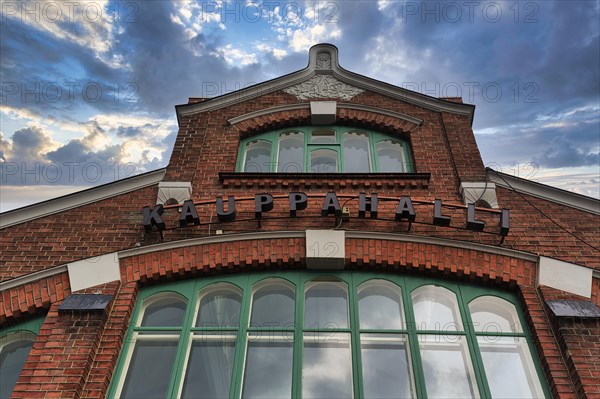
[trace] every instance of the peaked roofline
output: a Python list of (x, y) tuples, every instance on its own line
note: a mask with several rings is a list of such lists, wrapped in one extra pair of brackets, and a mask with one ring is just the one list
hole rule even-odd
[(497, 186), (509, 189), (519, 193), (525, 194), (563, 205), (591, 213), (596, 215), (600, 215), (600, 200), (587, 196), (547, 185), (526, 179), (503, 173), (486, 167), (488, 178)]
[[(229, 93), (223, 94), (198, 103), (175, 105), (178, 121), (182, 116), (215, 110), (250, 100), (254, 98), (302, 83), (317, 75), (329, 75), (342, 82), (358, 88), (367, 90), (404, 101), (428, 109), (439, 112), (445, 112), (468, 116), (472, 126), (475, 106), (471, 104), (458, 103), (441, 99), (416, 92), (396, 86), (346, 70), (339, 65), (338, 58), (338, 48), (331, 44), (325, 43), (312, 46), (309, 51), (309, 62), (307, 67), (301, 70)], [(322, 55), (329, 56), (330, 62), (322, 62), (317, 58)]]
[(119, 180), (68, 194), (1, 213), (0, 214), (0, 229), (6, 228), (15, 225), (93, 203), (157, 184), (161, 181), (166, 173), (166, 167), (160, 169), (129, 177)]

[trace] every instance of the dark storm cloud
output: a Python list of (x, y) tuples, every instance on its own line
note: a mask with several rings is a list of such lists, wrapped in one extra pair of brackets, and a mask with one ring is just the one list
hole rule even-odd
[(554, 137), (549, 144), (539, 157), (534, 157), (533, 161), (542, 166), (553, 168), (579, 166), (590, 166), (600, 164), (600, 157), (599, 153), (586, 153), (580, 149), (575, 147), (574, 143), (570, 141), (565, 137)]
[(85, 109), (106, 112), (122, 109), (124, 105), (133, 110), (135, 103), (126, 98), (129, 80), (122, 70), (110, 67), (100, 60), (92, 50), (69, 40), (56, 38), (44, 30), (28, 28), (20, 19), (10, 18), (3, 18), (0, 39), (2, 74), (2, 94), (1, 103), (16, 108), (25, 108), (40, 115), (63, 121), (74, 120), (73, 110), (81, 111)]
[(546, 127), (524, 127), (520, 126), (508, 127), (503, 131), (493, 134), (476, 135), (477, 140), (483, 157), (487, 164), (505, 164), (528, 162), (534, 163), (538, 166), (552, 168), (590, 166), (599, 164), (600, 139), (597, 124), (570, 120), (564, 127), (550, 125)]
[(250, 65), (244, 68), (229, 67), (224, 60), (214, 55), (215, 50), (222, 43), (222, 39), (216, 34), (209, 37), (199, 34), (187, 40), (182, 27), (171, 22), (170, 15), (174, 12), (172, 2), (139, 2), (139, 22), (127, 25), (123, 36), (128, 39), (123, 54), (132, 67), (131, 79), (140, 86), (140, 104), (149, 111), (173, 112), (173, 105), (187, 102), (187, 97), (204, 96), (209, 88), (219, 87), (219, 95), (224, 88), (235, 88), (237, 83), (243, 86), (249, 82), (259, 82), (262, 75), (259, 64)]
[(6, 162), (11, 162), (26, 161), (24, 162), (38, 161), (43, 158), (43, 154), (47, 151), (52, 144), (51, 138), (44, 133), (41, 128), (35, 127), (28, 127), (16, 131), (12, 136), (10, 141), (1, 140), (3, 149), (2, 157)]

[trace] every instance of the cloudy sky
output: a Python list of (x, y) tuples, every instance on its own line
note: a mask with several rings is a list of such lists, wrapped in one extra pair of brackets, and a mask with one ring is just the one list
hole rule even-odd
[(600, 22), (600, 1), (358, 1), (354, 0), (266, 1), (106, 1), (1, 1), (0, 64), (1, 68), (0, 117), (0, 209), (4, 211), (167, 165), (177, 129), (174, 105), (187, 102), (187, 98), (216, 96), (306, 67), (308, 47), (319, 42), (333, 43), (340, 49), (340, 64), (348, 70), (433, 96), (460, 96), (477, 107), (473, 126), (485, 164), (498, 170), (594, 197), (600, 197)]

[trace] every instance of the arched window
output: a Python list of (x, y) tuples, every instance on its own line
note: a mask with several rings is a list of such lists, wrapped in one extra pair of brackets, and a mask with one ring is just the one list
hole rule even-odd
[(240, 144), (237, 171), (247, 172), (314, 173), (405, 173), (414, 171), (409, 143), (405, 140), (369, 130), (338, 126), (328, 126), (326, 127), (304, 127), (280, 130), (264, 133), (242, 140)]
[(35, 341), (41, 325), (43, 321), (40, 317), (5, 329), (0, 329), (0, 399), (8, 399), (11, 395), (27, 359), (31, 349)]
[(132, 344), (127, 354), (128, 371), (123, 377), (123, 382), (118, 396), (122, 398), (163, 398), (167, 396), (171, 375), (173, 371), (187, 305), (187, 300), (175, 292), (164, 292), (148, 297), (143, 303), (130, 336)]
[(304, 271), (241, 274), (184, 281), (146, 288), (140, 292), (128, 334), (108, 396), (114, 398), (140, 397), (183, 398), (484, 398), (540, 398), (549, 396), (528, 330), (518, 306), (516, 295), (510, 292), (419, 277), (358, 272), (319, 273)]
[[(469, 309), (480, 351), (486, 377), (492, 397), (505, 398), (543, 397), (543, 391), (539, 379), (536, 374), (533, 359), (527, 346), (527, 340), (524, 336), (515, 305), (507, 300), (495, 296), (485, 295), (476, 298), (469, 303)], [(512, 376), (510, 385), (506, 383), (506, 377)]]

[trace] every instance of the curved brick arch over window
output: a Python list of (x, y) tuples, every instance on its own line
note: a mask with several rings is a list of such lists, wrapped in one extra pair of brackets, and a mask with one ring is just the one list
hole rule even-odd
[[(384, 273), (288, 271), (202, 278), (143, 288), (139, 295), (126, 342), (108, 397), (128, 397), (127, 392), (132, 391), (139, 395), (148, 387), (148, 381), (131, 382), (134, 374), (144, 375), (150, 363), (134, 361), (141, 347), (147, 359), (152, 359), (152, 351), (164, 352), (167, 342), (169, 355), (161, 364), (163, 378), (161, 388), (167, 397), (222, 397), (226, 398), (265, 397), (441, 397), (549, 397), (529, 332), (515, 294), (505, 291), (421, 277)], [(519, 327), (508, 331), (500, 329), (491, 321), (493, 331), (473, 316), (469, 304), (504, 301), (515, 309)], [(149, 306), (168, 302), (175, 292), (186, 305), (181, 323), (148, 327), (141, 321)], [(455, 321), (450, 329), (440, 323), (418, 323), (425, 316), (431, 321), (445, 311), (448, 298), (452, 304)], [(501, 379), (509, 375), (513, 384), (502, 384)], [(162, 340), (161, 345), (147, 345), (148, 340)], [(264, 312), (265, 306), (274, 311)]]

